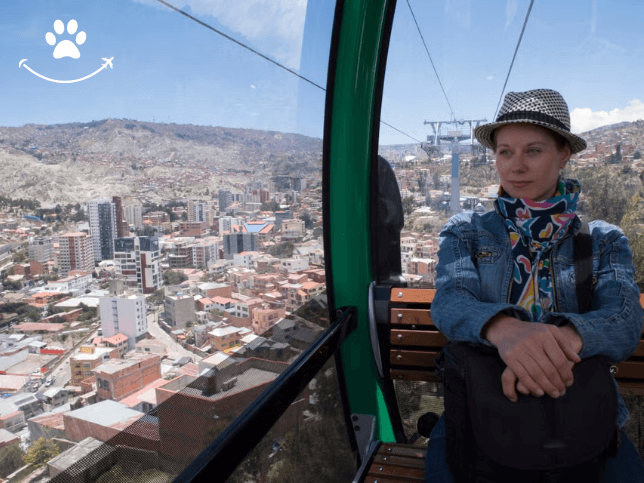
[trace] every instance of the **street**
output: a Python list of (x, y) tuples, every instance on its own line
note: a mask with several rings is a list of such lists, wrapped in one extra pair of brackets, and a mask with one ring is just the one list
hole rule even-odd
[(148, 333), (157, 340), (165, 344), (168, 350), (169, 354), (168, 354), (171, 359), (178, 357), (189, 356), (193, 361), (197, 361), (201, 358), (193, 353), (185, 349), (178, 343), (172, 339), (172, 337), (159, 327), (156, 321), (163, 309), (160, 307), (148, 312), (147, 319)]

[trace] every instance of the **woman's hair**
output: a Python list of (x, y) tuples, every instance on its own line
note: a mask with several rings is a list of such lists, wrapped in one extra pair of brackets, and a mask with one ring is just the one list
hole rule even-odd
[[(531, 124), (540, 129), (548, 134), (555, 142), (556, 146), (559, 151), (562, 151), (566, 146), (572, 151), (571, 145), (569, 140), (562, 135), (552, 130), (542, 126)], [(491, 137), (494, 147), (494, 152), (496, 152), (496, 137), (499, 127), (491, 133)]]

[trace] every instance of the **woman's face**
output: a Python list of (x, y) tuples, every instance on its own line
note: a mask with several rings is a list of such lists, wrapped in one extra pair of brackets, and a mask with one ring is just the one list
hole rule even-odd
[(558, 147), (554, 136), (547, 129), (529, 124), (508, 124), (496, 130), (496, 168), (500, 178), (501, 185), (507, 194), (515, 198), (526, 198), (536, 201), (542, 201), (553, 196), (555, 192), (560, 171), (564, 168), (570, 155), (570, 148), (566, 145), (562, 150)]

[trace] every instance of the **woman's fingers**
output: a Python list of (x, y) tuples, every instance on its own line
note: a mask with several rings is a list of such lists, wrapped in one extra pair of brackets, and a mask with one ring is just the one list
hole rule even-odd
[(535, 361), (529, 357), (516, 361), (509, 360), (508, 365), (513, 372), (534, 397), (539, 397), (547, 393), (553, 397), (558, 397), (557, 389), (548, 379)]
[(525, 387), (521, 381), (518, 381), (516, 386), (517, 390), (517, 391), (526, 396), (530, 394), (530, 391)]
[(502, 386), (504, 395), (512, 402), (517, 402), (517, 395), (515, 390), (515, 386), (517, 381), (517, 377), (513, 371), (507, 366), (502, 375)]
[(553, 328), (557, 330), (551, 330), (559, 346), (567, 358), (572, 362), (577, 363), (581, 361), (581, 359), (578, 354), (573, 348), (570, 342), (562, 330), (557, 327)]

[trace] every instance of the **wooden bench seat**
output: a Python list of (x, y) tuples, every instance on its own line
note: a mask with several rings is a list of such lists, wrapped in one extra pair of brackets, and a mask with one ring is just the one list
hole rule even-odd
[[(435, 373), (435, 359), (448, 341), (433, 324), (431, 317), (431, 304), (435, 295), (435, 289), (391, 288), (388, 306), (388, 343), (380, 342), (381, 353), (380, 357), (388, 362), (386, 373), (390, 379), (437, 382), (438, 378)], [(382, 443), (368, 468), (364, 483), (389, 483), (420, 482), (424, 481), (424, 460), (426, 451), (418, 446)], [(619, 383), (621, 394), (644, 396), (644, 328), (638, 348), (628, 360), (617, 365), (616, 377)], [(640, 302), (644, 308), (644, 295), (640, 295)]]
[(407, 445), (388, 443), (384, 443), (379, 446), (365, 478), (363, 483), (389, 483), (412, 482), (424, 482), (424, 469), (426, 450), (420, 448)]
[[(434, 360), (448, 341), (432, 323), (430, 309), (435, 293), (433, 289), (392, 288), (390, 298), (390, 348), (389, 359), (391, 379), (426, 381), (439, 381), (434, 373), (435, 367)], [(628, 360), (616, 365), (617, 370), (615, 374), (620, 386), (620, 392), (624, 394), (644, 395), (644, 330), (638, 348)], [(644, 295), (639, 298), (644, 308)]]

